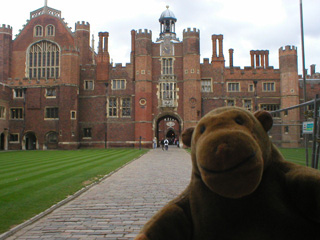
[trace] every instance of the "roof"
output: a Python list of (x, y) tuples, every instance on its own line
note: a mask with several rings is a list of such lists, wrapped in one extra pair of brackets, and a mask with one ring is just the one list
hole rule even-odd
[(170, 9), (169, 11), (169, 6), (165, 6), (168, 8), (164, 11), (163, 11), (160, 17), (159, 21), (163, 21), (165, 19), (170, 19), (177, 20), (174, 14)]

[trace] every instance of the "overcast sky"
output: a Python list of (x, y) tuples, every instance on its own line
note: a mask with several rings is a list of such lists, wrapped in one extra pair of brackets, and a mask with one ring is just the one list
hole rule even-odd
[[(205, 57), (211, 59), (212, 53), (211, 34), (224, 34), (224, 54), (226, 61), (226, 66), (229, 66), (229, 58), (228, 49), (234, 48), (234, 65), (242, 68), (251, 64), (250, 55), (250, 50), (269, 50), (269, 65), (279, 68), (278, 51), (281, 46), (292, 45), (298, 47), (298, 60), (299, 74), (301, 74), (302, 64), (301, 53), (300, 16), (300, 0), (294, 0), (165, 0), (117, 0), (48, 0), (48, 6), (62, 11), (62, 16), (72, 29), (73, 32), (76, 21), (85, 21), (91, 24), (91, 33), (95, 35), (95, 39), (98, 40), (98, 32), (109, 31), (109, 51), (113, 62), (125, 64), (129, 59), (131, 49), (131, 30), (148, 29), (152, 31), (153, 42), (159, 37), (159, 17), (168, 4), (177, 18), (176, 29), (177, 36), (181, 41), (183, 29), (190, 27), (200, 29), (200, 39), (201, 63)], [(316, 72), (320, 71), (320, 0), (303, 0), (306, 68), (309, 74), (310, 64), (316, 64)], [(44, 6), (44, 0), (12, 0), (3, 2), (0, 12), (0, 24), (12, 25), (15, 36), (30, 17), (30, 12)]]

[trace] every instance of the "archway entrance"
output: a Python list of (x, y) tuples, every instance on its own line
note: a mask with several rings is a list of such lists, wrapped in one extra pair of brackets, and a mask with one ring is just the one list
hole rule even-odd
[(25, 149), (28, 150), (36, 150), (36, 145), (37, 139), (34, 133), (30, 132), (32, 133), (27, 133), (25, 136)]
[(172, 145), (176, 143), (176, 140), (179, 140), (181, 134), (182, 124), (180, 119), (176, 116), (172, 114), (164, 114), (157, 119), (155, 129), (155, 137), (157, 138), (158, 142), (158, 146), (160, 146), (161, 139), (162, 140), (163, 140), (167, 138), (169, 141), (169, 145)]
[(176, 135), (174, 131), (174, 129), (169, 129), (167, 132), (166, 137), (169, 141), (169, 145), (173, 145), (174, 144), (176, 139)]
[(57, 149), (58, 147), (58, 133), (54, 132), (49, 132), (46, 136), (46, 141), (47, 149)]
[(0, 138), (0, 150), (5, 150), (5, 137), (4, 133), (1, 133)]

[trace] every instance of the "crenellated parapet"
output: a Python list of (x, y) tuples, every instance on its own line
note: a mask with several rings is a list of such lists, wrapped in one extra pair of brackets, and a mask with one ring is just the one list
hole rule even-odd
[(288, 45), (287, 46), (279, 48), (279, 56), (290, 55), (297, 55), (297, 47)]
[(138, 29), (140, 30), (136, 31), (136, 39), (150, 39), (151, 41), (152, 37), (152, 31), (147, 29), (141, 30), (143, 29)]
[(90, 33), (90, 24), (88, 22), (82, 21), (83, 22), (78, 21), (75, 25), (75, 31), (82, 31), (80, 30), (85, 31), (89, 31)]
[(183, 38), (191, 38), (189, 37), (195, 38), (199, 38), (200, 36), (200, 30), (195, 28), (191, 29), (192, 28), (186, 28), (188, 29), (184, 29), (183, 32)]
[(12, 36), (12, 27), (9, 25), (2, 24), (0, 27), (0, 34), (7, 34)]

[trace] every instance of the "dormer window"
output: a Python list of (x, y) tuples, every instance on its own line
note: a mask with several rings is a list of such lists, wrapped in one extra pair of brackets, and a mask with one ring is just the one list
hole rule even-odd
[(49, 36), (54, 36), (55, 34), (55, 27), (52, 25), (47, 25), (46, 28), (46, 35)]
[(39, 25), (37, 25), (36, 27), (35, 25), (34, 32), (34, 36), (37, 37), (42, 37), (43, 35), (43, 27)]

